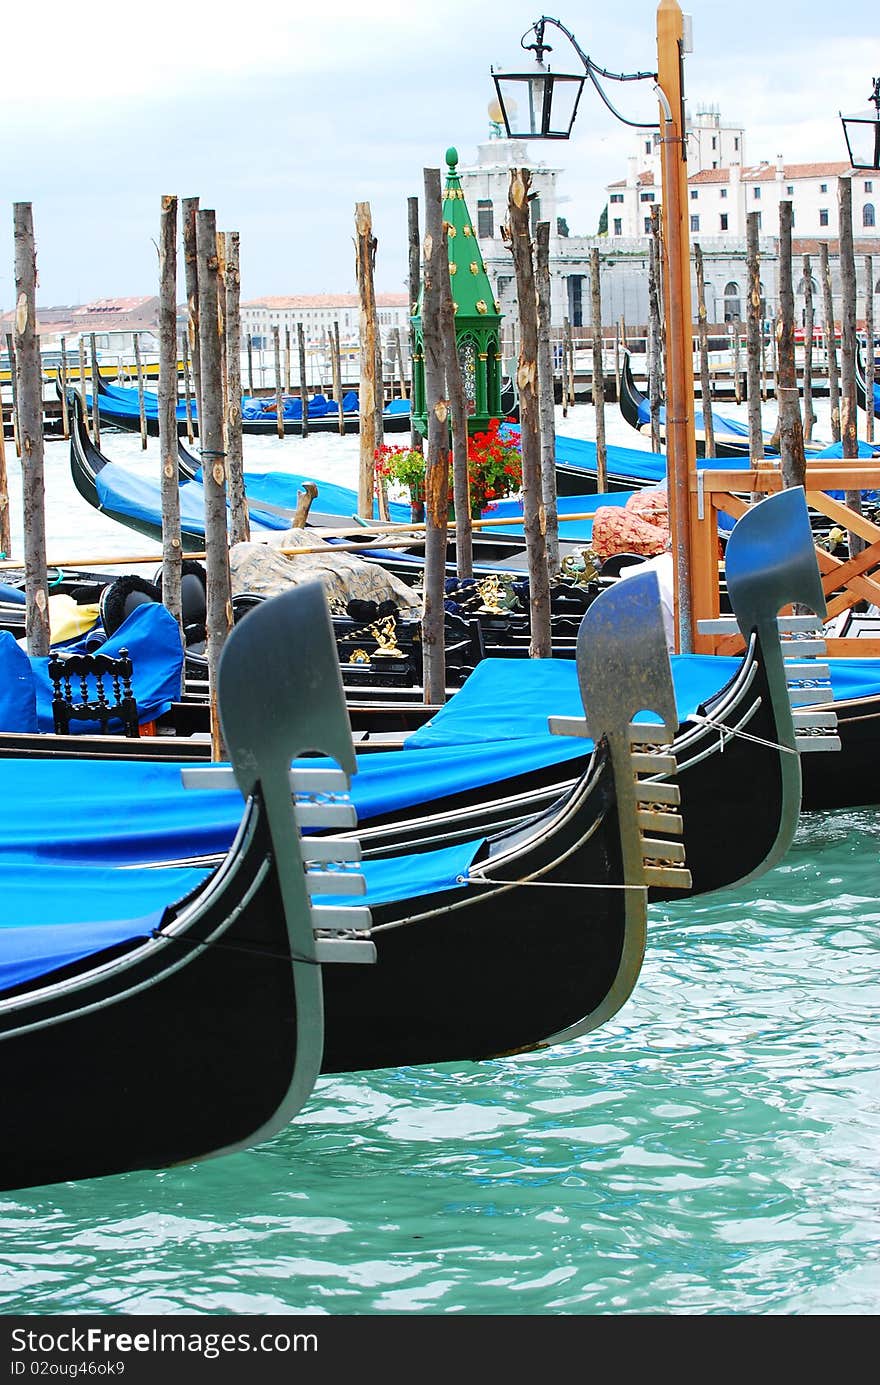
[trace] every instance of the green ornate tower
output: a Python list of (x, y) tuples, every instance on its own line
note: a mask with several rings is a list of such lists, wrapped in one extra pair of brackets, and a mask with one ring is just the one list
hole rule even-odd
[[(448, 224), (448, 247), (451, 289), (455, 315), (456, 338), (461, 366), (470, 434), (484, 430), (491, 418), (501, 419), (501, 395), (500, 314), (484, 264), (457, 171), (458, 153), (454, 147), (445, 151), (448, 169), (442, 209), (443, 220)], [(421, 434), (427, 435), (422, 316), (422, 290), (412, 318), (414, 335), (413, 384), (413, 422)]]

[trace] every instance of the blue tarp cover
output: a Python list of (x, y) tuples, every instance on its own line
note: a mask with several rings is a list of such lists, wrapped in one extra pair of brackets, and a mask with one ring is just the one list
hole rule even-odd
[[(21, 862), (4, 864), (0, 894), (0, 992), (121, 943), (144, 940), (159, 926), (166, 906), (184, 897), (211, 873), (206, 869), (171, 867), (160, 869), (62, 865), (53, 869)], [(322, 896), (322, 902), (374, 906), (454, 889), (460, 877), (465, 874), (483, 840), (478, 840), (431, 852), (366, 862), (360, 867), (368, 888), (366, 897)]]
[[(137, 702), (141, 725), (163, 714), (180, 695), (183, 660), (183, 649), (178, 624), (161, 603), (143, 603), (135, 608), (115, 633), (100, 644), (101, 651), (116, 658), (121, 648), (127, 648), (133, 664), (132, 690)], [(30, 658), (7, 633), (0, 634), (0, 730), (12, 732), (53, 731), (54, 724), (52, 708), (53, 692), (48, 672), (48, 658)], [(95, 649), (95, 642), (91, 631), (87, 639), (64, 646), (64, 654)], [(88, 734), (100, 730), (99, 722), (75, 721), (71, 723), (73, 733)], [(36, 728), (29, 710), (28, 674), (36, 711)], [(90, 678), (88, 684), (91, 697), (95, 694), (94, 680)]]

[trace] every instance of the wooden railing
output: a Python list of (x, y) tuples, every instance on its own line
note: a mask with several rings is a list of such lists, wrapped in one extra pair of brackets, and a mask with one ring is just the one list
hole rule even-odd
[[(717, 619), (720, 613), (718, 530), (719, 512), (738, 518), (747, 510), (752, 494), (770, 494), (783, 487), (779, 467), (766, 463), (748, 470), (701, 470), (692, 475), (690, 482), (691, 574), (691, 601), (695, 652), (728, 654), (741, 651), (744, 643), (733, 636), (698, 634), (700, 621)], [(827, 604), (827, 617), (830, 621), (861, 601), (880, 606), (880, 526), (827, 495), (827, 491), (880, 490), (880, 460), (866, 464), (862, 462), (823, 464), (812, 463), (807, 465), (806, 498), (812, 512), (825, 516), (831, 525), (859, 536), (868, 545), (855, 557), (843, 561), (819, 545), (816, 552)], [(880, 639), (826, 637), (827, 655), (834, 657), (880, 657)]]

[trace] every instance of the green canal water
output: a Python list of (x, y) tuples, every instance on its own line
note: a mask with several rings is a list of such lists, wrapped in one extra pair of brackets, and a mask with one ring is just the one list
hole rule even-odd
[(652, 907), (646, 961), (635, 993), (614, 1021), (595, 1034), (546, 1053), (490, 1063), (392, 1071), (322, 1081), (304, 1114), (272, 1142), (251, 1152), (161, 1174), (137, 1174), (0, 1196), (0, 1311), (9, 1314), (325, 1314), (330, 1315), (875, 1314), (880, 1306), (880, 1206), (878, 1202), (880, 989), (879, 812), (862, 810), (805, 817), (786, 862), (758, 883), (686, 903)]

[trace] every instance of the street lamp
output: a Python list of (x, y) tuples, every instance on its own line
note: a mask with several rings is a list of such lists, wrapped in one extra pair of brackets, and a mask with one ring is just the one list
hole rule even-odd
[(852, 167), (856, 169), (875, 170), (880, 171), (880, 77), (873, 79), (873, 90), (869, 99), (873, 104), (874, 110), (867, 109), (847, 116), (840, 115)]
[[(635, 128), (659, 128), (655, 124), (627, 119), (614, 107), (598, 78), (622, 82), (652, 79), (660, 104), (660, 141), (662, 160), (663, 275), (666, 340), (667, 462), (669, 504), (675, 574), (676, 646), (678, 652), (692, 652), (694, 596), (691, 577), (691, 478), (696, 472), (696, 449), (694, 429), (692, 331), (689, 233), (687, 219), (687, 176), (683, 89), (683, 54), (689, 50), (684, 18), (676, 0), (660, 0), (657, 12), (658, 71), (616, 74), (593, 63), (561, 21), (543, 15), (521, 39), (521, 46), (535, 55), (531, 67), (515, 73), (491, 69), (502, 119), (509, 139), (569, 138), (584, 83), (589, 79), (612, 114), (622, 123)], [(551, 72), (543, 56), (552, 49), (544, 40), (545, 26), (552, 25), (568, 39), (583, 67), (583, 73)], [(534, 42), (525, 42), (534, 33)]]

